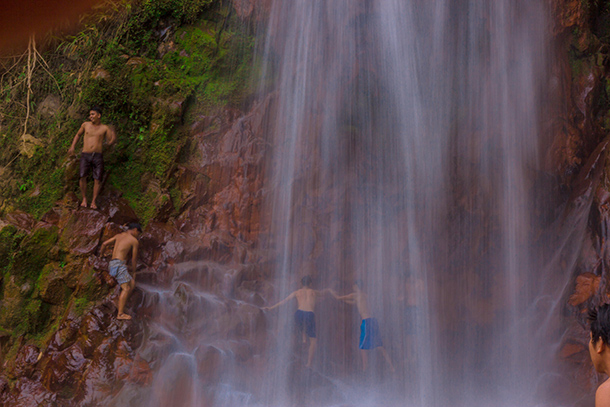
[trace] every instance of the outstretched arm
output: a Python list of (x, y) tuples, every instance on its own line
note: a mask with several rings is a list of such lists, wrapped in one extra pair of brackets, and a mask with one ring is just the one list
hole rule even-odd
[(81, 135), (82, 136), (84, 134), (85, 130), (85, 123), (83, 123), (76, 134), (71, 145), (71, 146), (68, 151), (68, 154), (72, 155), (73, 154), (77, 143)]
[(271, 310), (280, 306), (281, 305), (282, 305), (291, 299), (295, 297), (296, 293), (297, 292), (294, 292), (292, 293), (284, 299), (276, 304), (270, 307), (264, 307), (261, 309), (267, 310)]
[(332, 296), (332, 289), (328, 288), (321, 290), (313, 290), (317, 297), (318, 296), (324, 295), (328, 294), (331, 294)]
[(99, 255), (102, 256), (103, 256), (103, 252), (105, 247), (109, 244), (113, 243), (116, 239), (116, 235), (115, 237), (109, 239), (103, 242), (100, 248)]
[(348, 295), (338, 296), (335, 291), (331, 291), (331, 294), (338, 300), (344, 301), (345, 302), (349, 304), (351, 304), (355, 303), (356, 297), (356, 293), (346, 294)]

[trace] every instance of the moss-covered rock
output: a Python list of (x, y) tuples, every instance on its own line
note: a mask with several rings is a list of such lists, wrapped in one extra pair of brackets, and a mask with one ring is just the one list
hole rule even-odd
[(62, 274), (62, 268), (60, 264), (56, 263), (48, 263), (43, 269), (39, 277), (37, 284), (37, 297), (47, 303), (55, 305), (63, 305), (71, 293), (71, 291), (64, 281)]
[(25, 235), (24, 233), (20, 233), (17, 228), (11, 225), (5, 224), (0, 230), (0, 259), (3, 259), (2, 264), (0, 267), (0, 272), (7, 271), (12, 265), (13, 257), (17, 247)]
[(56, 226), (46, 225), (36, 229), (28, 236), (24, 238), (18, 248), (18, 250), (14, 255), (14, 261), (9, 271), (12, 276), (15, 276), (17, 283), (22, 284), (27, 282), (31, 284), (35, 283), (48, 260), (48, 255), (59, 239), (58, 230)]
[(21, 321), (21, 312), (25, 300), (25, 296), (33, 287), (27, 284), (19, 285), (15, 282), (16, 278), (7, 273), (5, 273), (3, 281), (3, 290), (2, 307), (0, 307), (0, 327), (10, 331)]

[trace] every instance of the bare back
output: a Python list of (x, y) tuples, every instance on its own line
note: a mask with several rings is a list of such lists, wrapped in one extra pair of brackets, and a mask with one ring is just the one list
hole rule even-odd
[(355, 291), (355, 300), (357, 308), (362, 319), (366, 319), (371, 318), (371, 315), (368, 304), (368, 300), (366, 294), (361, 291), (357, 291), (356, 293)]
[(317, 299), (317, 293), (315, 290), (308, 288), (302, 288), (294, 292), (297, 300), (298, 305), (298, 309), (302, 311), (313, 312), (315, 307), (316, 297)]
[(137, 250), (139, 244), (137, 239), (130, 234), (126, 232), (118, 234), (115, 238), (115, 244), (113, 249), (112, 258), (127, 261), (131, 250)]
[(110, 131), (107, 125), (101, 124), (96, 125), (90, 122), (86, 122), (80, 127), (84, 131), (83, 142), (83, 153), (102, 153), (102, 149), (104, 138), (108, 137), (110, 142)]

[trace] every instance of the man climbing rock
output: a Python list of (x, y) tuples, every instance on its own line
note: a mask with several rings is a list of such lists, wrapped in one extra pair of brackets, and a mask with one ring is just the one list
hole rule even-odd
[(83, 135), (83, 146), (80, 161), (79, 173), (80, 179), (79, 183), (82, 197), (81, 207), (87, 207), (87, 203), (86, 194), (88, 173), (91, 171), (94, 179), (94, 186), (91, 204), (91, 209), (97, 209), (97, 205), (96, 200), (100, 190), (104, 167), (102, 152), (102, 148), (104, 140), (110, 145), (114, 144), (116, 140), (116, 133), (109, 127), (101, 123), (102, 110), (98, 107), (92, 107), (89, 113), (89, 118), (90, 122), (84, 122), (78, 130), (68, 151), (69, 156), (74, 154), (75, 148), (79, 138)]
[[(131, 316), (124, 313), (124, 308), (130, 293), (135, 287), (135, 277), (138, 249), (139, 245), (138, 238), (142, 231), (141, 226), (137, 223), (129, 223), (127, 231), (119, 234), (103, 242), (100, 248), (100, 253), (103, 257), (104, 248), (108, 245), (114, 243), (114, 248), (112, 254), (112, 259), (109, 263), (109, 274), (116, 279), (121, 288), (118, 303), (118, 310), (117, 319), (122, 320), (130, 320)], [(133, 278), (129, 273), (127, 264), (130, 251), (131, 251), (131, 261)]]

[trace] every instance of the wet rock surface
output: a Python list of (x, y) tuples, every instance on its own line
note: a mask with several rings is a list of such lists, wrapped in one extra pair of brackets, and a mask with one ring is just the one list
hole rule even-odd
[[(103, 192), (99, 200), (99, 211), (80, 207), (74, 197), (62, 200), (38, 222), (26, 213), (16, 212), (7, 216), (3, 227), (13, 236), (17, 233), (24, 235), (20, 245), (27, 248), (28, 242), (47, 242), (41, 249), (45, 253), (32, 268), (39, 269), (31, 279), (14, 276), (14, 317), (4, 312), (6, 318), (18, 318), (17, 311), (23, 304), (24, 291), (33, 292), (45, 307), (65, 308), (64, 312), (50, 315), (46, 328), (50, 334), (40, 348), (27, 344), (14, 346), (19, 350), (10, 367), (3, 370), (12, 381), (3, 381), (0, 403), (7, 406), (49, 404), (66, 406), (95, 405), (121, 405), (129, 400), (148, 400), (152, 388), (158, 400), (175, 397), (176, 391), (154, 383), (160, 368), (176, 387), (196, 385), (188, 370), (173, 379), (172, 366), (192, 366), (200, 375), (198, 380), (208, 389), (221, 379), (230, 362), (247, 365), (262, 352), (267, 325), (260, 307), (264, 302), (261, 292), (258, 244), (262, 190), (262, 161), (265, 153), (262, 118), (269, 99), (257, 104), (246, 115), (231, 109), (210, 120), (219, 125), (210, 131), (207, 117), (200, 125), (194, 124), (192, 137), (199, 153), (177, 171), (183, 195), (188, 197), (182, 207), (161, 213), (148, 224), (141, 236), (136, 288), (127, 305), (132, 321), (117, 321), (115, 317), (119, 288), (106, 271), (110, 253), (98, 253), (101, 242), (125, 230), (125, 223), (138, 220), (135, 211), (114, 191)], [(27, 257), (16, 261), (31, 262)]]
[[(135, 291), (128, 302), (128, 310), (135, 318), (127, 323), (115, 320), (119, 288), (106, 271), (108, 259), (97, 252), (101, 242), (123, 231), (126, 223), (137, 220), (137, 214), (120, 195), (106, 190), (100, 198), (100, 211), (78, 208), (78, 200), (68, 197), (37, 221), (25, 212), (10, 212), (0, 224), (0, 231), (13, 226), (11, 241), (0, 249), (19, 247), (26, 253), (32, 241), (44, 256), (21, 255), (14, 259), (20, 271), (32, 269), (32, 273), (5, 275), (3, 307), (0, 319), (18, 325), (21, 319), (31, 320), (34, 314), (22, 314), (20, 310), (37, 305), (24, 299), (34, 297), (47, 311), (28, 325), (29, 333), (42, 332), (45, 322), (50, 333), (41, 347), (16, 341), (13, 359), (0, 371), (0, 403), (7, 406), (54, 405), (128, 405), (136, 400), (144, 405), (172, 405), (178, 396), (183, 402), (194, 387), (201, 388), (198, 400), (211, 404), (215, 398), (213, 388), (228, 374), (238, 375), (243, 388), (255, 393), (253, 376), (263, 371), (270, 325), (260, 308), (275, 297), (274, 287), (268, 280), (273, 254), (262, 250), (259, 239), (267, 227), (260, 207), (265, 196), (263, 160), (269, 151), (264, 132), (272, 95), (256, 103), (248, 113), (229, 108), (214, 116), (199, 117), (190, 128), (195, 153), (189, 161), (176, 166), (174, 174), (183, 199), (179, 207), (162, 206), (142, 234)], [(565, 296), (567, 334), (557, 355), (576, 378), (571, 386), (593, 391), (596, 377), (588, 361), (586, 311), (608, 300), (610, 193), (602, 179), (606, 172), (606, 153), (595, 97), (607, 75), (604, 68), (587, 61), (579, 72), (574, 72), (563, 53), (554, 69), (557, 92), (566, 95), (549, 126), (553, 147), (547, 158), (549, 170), (567, 191), (565, 217), (589, 216), (590, 222), (578, 259), (571, 292)], [(342, 219), (333, 216), (331, 197), (324, 207), (308, 208), (308, 196), (303, 196), (301, 207), (324, 214), (325, 222), (313, 223), (305, 216), (296, 228), (304, 237), (313, 271), (316, 259), (339, 266), (340, 253), (356, 248), (342, 246)], [(449, 277), (438, 285), (449, 295), (473, 296), (472, 309), (446, 313), (448, 331), (458, 319), (467, 317), (474, 329), (483, 329), (497, 310), (490, 308), (481, 293), (455, 293), (456, 279)], [(575, 27), (591, 32), (581, 1), (557, 0), (551, 2), (556, 16), (555, 37), (564, 45), (571, 41), (570, 31)], [(493, 219), (484, 218), (479, 207), (466, 198), (470, 187), (462, 185), (453, 217), (493, 228)], [(289, 369), (296, 380), (312, 383), (320, 399), (331, 400), (333, 386), (322, 376), (305, 370), (298, 360)], [(242, 0), (234, 2), (235, 11), (244, 18), (263, 11), (267, 3)], [(313, 196), (335, 196), (320, 180), (298, 179)], [(451, 250), (493, 253), (493, 247), (480, 248), (477, 236), (460, 243)], [(575, 40), (582, 53), (593, 47), (585, 35)], [(179, 118), (182, 114), (182, 100), (165, 105)], [(347, 330), (339, 318), (327, 323), (340, 330)], [(343, 338), (331, 338), (335, 348), (344, 347)], [(345, 316), (349, 309), (340, 307), (332, 312)], [(9, 349), (2, 345), (1, 356), (9, 357)], [(344, 281), (326, 281), (342, 289)], [(109, 73), (101, 70), (95, 72), (100, 79)], [(466, 277), (476, 282), (476, 271)], [(397, 191), (385, 191), (390, 200)]]

